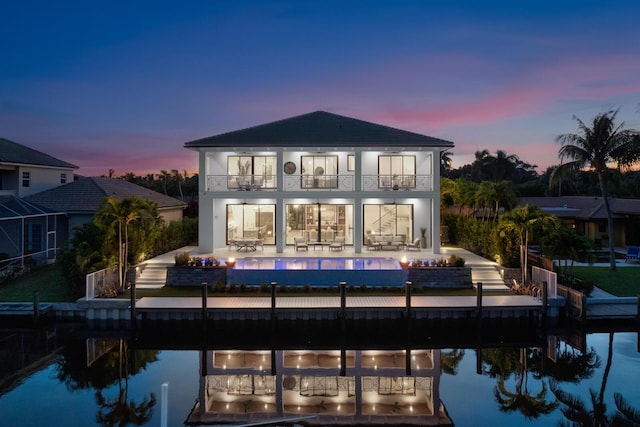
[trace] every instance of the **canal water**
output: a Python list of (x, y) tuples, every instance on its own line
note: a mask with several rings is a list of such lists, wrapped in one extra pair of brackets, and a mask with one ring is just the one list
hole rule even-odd
[[(608, 420), (610, 425), (621, 425), (630, 408), (640, 414), (640, 387), (636, 386), (640, 369), (639, 336), (636, 327), (565, 328), (541, 331), (530, 325), (487, 323), (479, 325), (417, 322), (319, 323), (218, 322), (209, 324), (157, 323), (135, 331), (105, 329), (89, 330), (54, 324), (40, 329), (0, 330), (0, 361), (2, 380), (0, 392), (0, 426), (75, 426), (130, 425), (161, 426), (245, 424), (273, 420), (275, 425), (440, 425), (471, 426), (547, 426), (567, 422), (571, 409), (591, 420)], [(288, 423), (274, 421), (284, 418)]]

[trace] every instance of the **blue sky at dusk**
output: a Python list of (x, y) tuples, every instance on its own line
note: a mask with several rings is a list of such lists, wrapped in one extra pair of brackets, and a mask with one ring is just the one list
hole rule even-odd
[(347, 1), (112, 1), (5, 1), (0, 8), (0, 135), (80, 166), (80, 175), (134, 172), (140, 174), (172, 169), (196, 171), (197, 153), (184, 149), (183, 142), (319, 110), (323, 110), (454, 141), (454, 167), (471, 161), (476, 150), (503, 150), (543, 169), (558, 163), (556, 135), (577, 130), (575, 115), (587, 122), (600, 112), (620, 108), (619, 118), (627, 128), (640, 129), (640, 39), (637, 22), (640, 12), (640, 2), (632, 1)]

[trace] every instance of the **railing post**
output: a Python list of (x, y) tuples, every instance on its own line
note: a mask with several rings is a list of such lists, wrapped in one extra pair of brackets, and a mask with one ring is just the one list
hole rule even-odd
[(476, 298), (477, 296), (476, 307), (476, 320), (481, 320), (482, 316), (482, 298), (483, 286), (482, 282), (478, 282), (476, 287), (477, 293)]
[(580, 317), (583, 321), (587, 319), (587, 295), (583, 293), (581, 293), (581, 304)]
[(639, 322), (640, 322), (640, 294), (637, 295), (637, 300), (636, 304), (637, 308), (636, 321)]
[(341, 316), (344, 320), (346, 317), (346, 282), (343, 281), (339, 283), (340, 293), (340, 310)]

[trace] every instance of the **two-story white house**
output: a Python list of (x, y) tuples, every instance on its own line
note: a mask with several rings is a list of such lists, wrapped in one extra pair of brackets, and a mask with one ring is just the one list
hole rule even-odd
[(439, 164), (441, 151), (454, 147), (452, 142), (322, 111), (311, 113), (184, 143), (185, 147), (199, 152), (199, 252), (210, 253), (238, 239), (259, 239), (261, 244), (274, 246), (278, 254), (301, 238), (312, 244), (328, 244), (338, 238), (358, 254), (383, 235), (382, 240), (412, 242), (421, 236), (421, 229), (426, 229), (427, 246), (439, 254), (440, 240), (440, 211)]

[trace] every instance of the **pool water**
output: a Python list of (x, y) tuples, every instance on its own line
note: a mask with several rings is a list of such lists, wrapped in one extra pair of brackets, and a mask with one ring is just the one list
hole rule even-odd
[(239, 258), (234, 268), (227, 272), (228, 282), (252, 285), (260, 285), (272, 282), (284, 285), (338, 286), (343, 281), (353, 285), (367, 284), (367, 286), (401, 286), (406, 280), (406, 272), (401, 269), (397, 259), (390, 258), (255, 258)]

